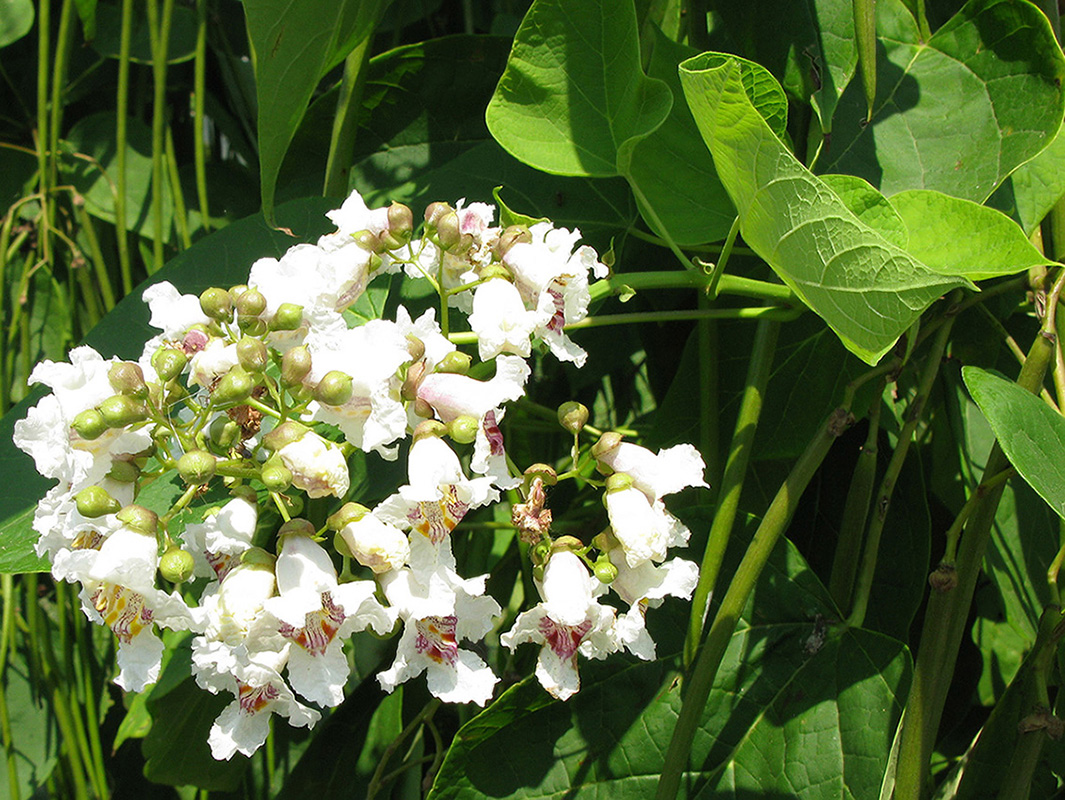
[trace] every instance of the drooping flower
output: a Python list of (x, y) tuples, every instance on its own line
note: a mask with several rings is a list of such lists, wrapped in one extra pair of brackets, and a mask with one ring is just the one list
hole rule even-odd
[(531, 351), (531, 335), (538, 326), (545, 323), (535, 309), (527, 310), (516, 286), (503, 278), (496, 278), (488, 281), (474, 291), (473, 310), (469, 318), (469, 324), (478, 337), (478, 349), (481, 360), (488, 360), (502, 353), (510, 353), (528, 358)]
[(328, 496), (344, 497), (350, 486), (350, 476), (342, 450), (335, 444), (308, 430), (297, 439), (286, 444), (277, 451), (277, 455), (292, 474), (292, 485), (305, 492), (312, 498)]
[(258, 506), (252, 499), (243, 496), (235, 497), (213, 513), (209, 514), (202, 523), (191, 523), (187, 525), (183, 536), (186, 547), (193, 557), (195, 566), (195, 575), (221, 581), (232, 568), (238, 564), (241, 554), (250, 547), (255, 533), (258, 515)]
[(676, 558), (659, 565), (646, 560), (634, 568), (627, 565), (624, 548), (618, 547), (608, 552), (618, 571), (617, 576), (609, 587), (629, 606), (629, 610), (618, 617), (616, 628), (619, 643), (639, 658), (650, 660), (655, 657), (655, 643), (646, 629), (645, 616), (647, 608), (659, 607), (667, 595), (689, 600), (698, 582), (699, 568), (694, 562)]

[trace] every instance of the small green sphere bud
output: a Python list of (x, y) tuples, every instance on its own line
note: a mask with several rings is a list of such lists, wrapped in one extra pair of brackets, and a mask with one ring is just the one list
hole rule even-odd
[(459, 217), (455, 211), (448, 211), (440, 217), (437, 223), (437, 228), (440, 245), (445, 251), (450, 251), (456, 248), (461, 244), (462, 238), (462, 234)]
[(190, 485), (200, 485), (208, 483), (216, 473), (217, 463), (216, 457), (204, 450), (193, 450), (184, 454), (177, 462), (177, 470), (182, 479)]
[(425, 353), (425, 345), (423, 341), (413, 334), (409, 333), (406, 337), (407, 345), (407, 349), (412, 361), (417, 362), (423, 358)]
[(231, 368), (227, 374), (222, 377), (212, 392), (212, 399), (219, 404), (239, 404), (250, 396), (257, 383), (253, 376), (239, 365)]
[(212, 422), (209, 428), (210, 440), (222, 450), (227, 450), (235, 445), (241, 436), (241, 428), (236, 422), (223, 415), (219, 415)]
[(347, 502), (342, 507), (327, 518), (326, 523), (329, 528), (336, 531), (340, 531), (349, 524), (359, 521), (371, 511), (368, 508), (360, 504), (352, 502)]
[(432, 202), (426, 209), (424, 213), (424, 219), (427, 225), (434, 227), (438, 226), (440, 219), (447, 213), (452, 211), (451, 207), (446, 203), (442, 202)]
[(229, 288), (229, 294), (232, 302), (235, 306), (237, 299), (245, 292), (250, 288), (245, 284), (237, 284)]
[(411, 210), (408, 206), (394, 201), (389, 207), (387, 211), (388, 227), (389, 231), (393, 236), (402, 241), (409, 241), (413, 228), (413, 215)]
[(434, 420), (425, 420), (417, 425), (414, 430), (412, 436), (413, 441), (416, 442), (424, 438), (431, 437), (442, 438), (447, 432), (447, 427), (441, 422)]
[(158, 531), (158, 514), (140, 505), (130, 504), (118, 511), (116, 515), (117, 519), (128, 527), (149, 535), (156, 535)]
[(552, 551), (579, 551), (584, 549), (585, 545), (580, 539), (570, 535), (565, 535), (556, 539), (552, 544)]
[(311, 355), (309, 349), (302, 344), (289, 350), (282, 356), (281, 369), (281, 379), (283, 384), (288, 387), (299, 385), (310, 371), (311, 367)]
[(267, 333), (269, 327), (266, 321), (259, 317), (238, 317), (238, 326), (245, 335), (256, 337), (260, 337)]
[(241, 554), (240, 559), (241, 565), (253, 568), (259, 568), (273, 570), (276, 560), (276, 556), (259, 547), (253, 546)]
[(629, 474), (616, 472), (610, 475), (606, 481), (606, 489), (608, 493), (612, 493), (627, 490), (633, 486), (633, 479)]
[(301, 518), (295, 518), (287, 521), (282, 524), (278, 532), (279, 543), (283, 537), (294, 535), (311, 537), (315, 536), (316, 532), (315, 526), (308, 520)]
[(260, 478), (265, 487), (269, 490), (275, 492), (282, 492), (288, 489), (292, 482), (293, 476), (290, 470), (281, 462), (279, 458), (269, 459), (260, 472)]
[(77, 510), (83, 516), (89, 518), (96, 518), (108, 514), (117, 513), (121, 508), (121, 504), (116, 500), (101, 486), (89, 486), (78, 492), (75, 496)]
[(297, 441), (305, 435), (309, 429), (305, 426), (293, 420), (288, 420), (275, 428), (263, 437), (263, 444), (270, 450), (276, 452), (291, 443)]
[(339, 531), (334, 533), (333, 542), (334, 549), (344, 558), (350, 559), (353, 557), (349, 547)]
[(314, 393), (315, 399), (326, 405), (335, 406), (342, 406), (350, 400), (353, 394), (352, 377), (339, 370), (332, 370), (323, 377), (316, 387)]
[(460, 351), (452, 351), (445, 356), (435, 367), (435, 372), (450, 373), (464, 375), (468, 373), (472, 360), (469, 355)]
[(479, 427), (479, 421), (474, 417), (468, 415), (464, 415), (456, 418), (446, 425), (447, 431), (451, 439), (460, 444), (470, 444), (475, 441)]
[(96, 439), (109, 429), (108, 423), (98, 409), (88, 409), (76, 415), (72, 422), (71, 427), (82, 439), (90, 441)]
[(162, 556), (159, 563), (159, 573), (166, 580), (172, 583), (181, 583), (187, 580), (192, 576), (194, 569), (194, 561), (191, 554), (177, 546), (170, 546)]
[(180, 375), (187, 363), (187, 356), (183, 351), (175, 348), (162, 348), (154, 353), (150, 362), (162, 381), (169, 381)]
[(541, 566), (545, 564), (551, 553), (551, 542), (543, 540), (533, 545), (530, 551), (530, 557), (534, 565)]
[(575, 435), (580, 433), (589, 418), (589, 411), (587, 407), (580, 403), (575, 401), (570, 401), (560, 405), (557, 412), (557, 417), (560, 425), (569, 432)]
[(596, 578), (604, 584), (609, 584), (617, 578), (619, 570), (607, 557), (602, 557), (595, 562), (593, 568), (593, 572)]
[(222, 322), (228, 322), (232, 319), (233, 302), (228, 291), (215, 287), (211, 287), (200, 294), (200, 307), (204, 314), (211, 319)]
[(531, 484), (532, 480), (539, 477), (544, 485), (549, 486), (553, 486), (557, 484), (557, 473), (555, 469), (549, 465), (541, 463), (536, 463), (527, 468), (524, 472), (524, 476), (526, 484)]
[(112, 364), (108, 372), (108, 378), (112, 387), (117, 394), (133, 396), (139, 399), (145, 399), (148, 394), (148, 388), (146, 384), (142, 368), (137, 363), (119, 361)]
[(248, 373), (258, 373), (264, 369), (268, 360), (267, 348), (261, 339), (245, 336), (236, 344), (237, 356), (240, 364)]
[(416, 415), (428, 419), (432, 419), (435, 413), (433, 408), (427, 401), (420, 397), (417, 397), (414, 401), (414, 410)]
[(145, 420), (148, 416), (147, 407), (141, 402), (132, 397), (121, 395), (113, 395), (100, 403), (98, 407), (100, 413), (110, 428), (122, 428)]
[(114, 460), (111, 467), (105, 477), (120, 483), (134, 483), (140, 476), (141, 470), (136, 463), (126, 460)]
[(604, 433), (592, 448), (591, 452), (596, 458), (600, 458), (618, 446), (622, 440), (622, 434), (611, 431)]
[(259, 317), (266, 309), (267, 305), (267, 301), (264, 295), (258, 289), (248, 289), (239, 296), (236, 301), (236, 306), (238, 317), (253, 318)]
[(382, 252), (385, 248), (379, 236), (370, 230), (361, 230), (352, 235), (357, 245), (364, 250), (373, 253), (377, 253)]
[(269, 329), (273, 331), (294, 331), (299, 329), (303, 320), (303, 306), (292, 303), (281, 303), (269, 324)]

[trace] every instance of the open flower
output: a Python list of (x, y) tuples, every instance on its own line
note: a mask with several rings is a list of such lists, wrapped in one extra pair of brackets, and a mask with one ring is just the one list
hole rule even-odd
[(186, 547), (193, 556), (195, 567), (194, 575), (223, 580), (230, 570), (238, 564), (241, 554), (250, 548), (257, 524), (258, 506), (254, 501), (245, 497), (235, 497), (219, 509), (208, 515), (202, 523), (191, 523), (187, 525), (183, 536)]
[(616, 628), (619, 643), (639, 658), (650, 660), (655, 657), (655, 644), (646, 629), (645, 616), (647, 608), (660, 606), (666, 596), (674, 596), (689, 600), (698, 582), (699, 568), (694, 562), (676, 558), (659, 565), (646, 560), (634, 568), (627, 565), (624, 548), (618, 547), (611, 550), (609, 554), (619, 572), (610, 587), (629, 607), (629, 611), (618, 617)]
[(543, 600), (536, 607), (520, 614), (511, 630), (500, 637), (501, 643), (513, 650), (522, 642), (536, 642), (541, 644), (536, 671), (537, 678), (550, 694), (560, 700), (566, 700), (579, 690), (580, 682), (577, 664), (578, 653), (588, 658), (601, 659), (620, 648), (614, 626), (616, 613), (612, 607), (600, 605), (595, 598), (602, 590), (602, 586), (576, 554), (566, 550), (554, 551), (545, 567), (543, 581), (538, 587)]
[(502, 353), (511, 353), (528, 358), (531, 351), (530, 337), (535, 329), (546, 322), (536, 310), (527, 309), (516, 286), (503, 278), (496, 278), (488, 281), (474, 290), (473, 311), (469, 318), (469, 324), (478, 337), (479, 356), (483, 360), (488, 360)]
[(328, 496), (345, 497), (350, 486), (350, 476), (342, 450), (335, 444), (308, 430), (297, 439), (282, 446), (277, 453), (284, 465), (292, 474), (292, 485), (305, 492), (312, 498)]

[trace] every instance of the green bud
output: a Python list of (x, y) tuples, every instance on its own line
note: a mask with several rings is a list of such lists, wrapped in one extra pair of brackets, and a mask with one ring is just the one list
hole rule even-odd
[(589, 418), (589, 411), (587, 407), (580, 403), (575, 401), (569, 401), (558, 406), (557, 416), (559, 424), (566, 430), (575, 435), (580, 433)]
[(161, 348), (152, 355), (151, 363), (162, 381), (169, 381), (181, 374), (188, 360), (186, 354), (181, 350), (174, 348)]
[(532, 239), (531, 233), (527, 227), (522, 225), (513, 225), (505, 229), (496, 242), (493, 248), (493, 253), (497, 259), (503, 259), (509, 250), (517, 243), (530, 243)]
[(602, 434), (600, 438), (592, 448), (591, 452), (596, 458), (600, 458), (618, 446), (622, 440), (622, 434), (611, 431), (609, 431)]
[(272, 570), (276, 561), (276, 556), (259, 547), (253, 546), (241, 554), (240, 561), (241, 565), (253, 568), (259, 568)]
[(281, 369), (281, 380), (284, 385), (290, 387), (299, 385), (310, 371), (311, 367), (311, 355), (309, 349), (302, 344), (289, 350), (282, 356)]
[(470, 444), (475, 441), (479, 427), (479, 421), (473, 417), (468, 415), (464, 415), (456, 418), (446, 425), (447, 432), (451, 439), (460, 444)]
[(353, 238), (358, 246), (362, 249), (372, 253), (379, 253), (385, 249), (379, 236), (370, 230), (362, 230), (353, 234)]
[(317, 401), (326, 405), (335, 406), (342, 406), (351, 399), (353, 392), (352, 377), (339, 370), (333, 370), (325, 374), (314, 390), (314, 396)]
[(451, 207), (446, 203), (442, 202), (432, 202), (426, 209), (424, 213), (424, 219), (427, 225), (434, 227), (438, 226), (440, 219), (447, 213), (452, 211)]
[(77, 510), (83, 516), (89, 518), (96, 518), (108, 514), (117, 513), (121, 508), (121, 504), (116, 500), (101, 486), (89, 486), (78, 492), (75, 496)]
[(260, 317), (238, 317), (238, 326), (245, 335), (256, 337), (260, 337), (268, 332), (269, 327), (266, 321)]
[(233, 447), (239, 439), (241, 434), (241, 428), (237, 423), (224, 415), (220, 415), (213, 420), (209, 428), (209, 433), (211, 441), (219, 447), (223, 451)]
[(437, 220), (437, 229), (440, 246), (445, 250), (450, 252), (458, 248), (462, 242), (462, 235), (459, 218), (456, 212), (452, 210), (445, 213)]
[(542, 567), (546, 562), (550, 555), (551, 551), (551, 542), (543, 540), (530, 547), (530, 557), (534, 565)]
[(626, 490), (633, 486), (633, 478), (629, 475), (625, 473), (615, 472), (608, 477), (606, 481), (606, 492), (613, 493)]
[(407, 345), (407, 349), (412, 361), (417, 362), (421, 360), (425, 353), (425, 345), (423, 341), (412, 333), (408, 333), (406, 337)]
[(565, 535), (556, 539), (552, 544), (552, 551), (579, 551), (585, 548), (584, 543), (579, 539), (570, 535)]
[(254, 377), (239, 365), (231, 368), (228, 373), (221, 378), (212, 393), (212, 400), (218, 404), (237, 404), (248, 399), (254, 389), (257, 382)]
[(593, 572), (596, 578), (604, 584), (609, 584), (618, 577), (618, 569), (607, 557), (602, 557), (595, 562), (593, 568)]
[(534, 478), (539, 477), (545, 486), (553, 486), (557, 484), (557, 473), (555, 469), (549, 465), (541, 463), (536, 463), (527, 468), (523, 473), (526, 485), (530, 485)]
[(145, 420), (148, 416), (147, 408), (142, 402), (131, 397), (122, 395), (114, 395), (99, 403), (98, 410), (110, 428), (122, 428)]
[(299, 329), (303, 320), (303, 306), (292, 303), (281, 303), (269, 324), (269, 329), (273, 331), (293, 331)]
[(441, 422), (434, 420), (425, 420), (417, 425), (414, 430), (412, 435), (412, 439), (415, 443), (421, 439), (429, 437), (442, 438), (447, 432), (447, 427)]
[(251, 318), (258, 318), (266, 309), (267, 305), (267, 301), (264, 295), (258, 289), (248, 289), (239, 296), (236, 301), (236, 306), (238, 317)]
[(263, 466), (260, 474), (260, 478), (263, 484), (269, 491), (278, 492), (282, 492), (288, 489), (292, 482), (293, 476), (290, 470), (282, 463), (280, 459), (275, 457), (268, 460)]
[(191, 554), (177, 546), (170, 546), (162, 556), (159, 563), (159, 573), (166, 580), (172, 583), (181, 583), (187, 580), (192, 576), (194, 569), (194, 561)]
[(315, 526), (308, 520), (301, 518), (295, 518), (287, 521), (282, 524), (278, 532), (278, 540), (280, 544), (283, 537), (294, 535), (311, 537), (315, 536), (316, 532)]
[(192, 450), (181, 456), (177, 463), (177, 470), (182, 479), (190, 485), (200, 485), (208, 483), (216, 473), (217, 463), (216, 457), (204, 450)]
[(105, 477), (120, 483), (133, 483), (140, 477), (141, 469), (133, 462), (126, 460), (114, 460), (111, 467)]
[(245, 336), (236, 344), (237, 357), (241, 366), (249, 373), (258, 373), (264, 369), (268, 360), (268, 355), (266, 346), (261, 339)]
[(212, 286), (200, 294), (200, 307), (204, 314), (211, 319), (227, 323), (232, 317), (233, 303), (228, 291)]
[(149, 535), (156, 535), (158, 531), (158, 515), (152, 511), (140, 505), (130, 504), (118, 511), (116, 515), (117, 519), (128, 527)]
[(89, 441), (96, 439), (109, 429), (108, 423), (98, 409), (88, 409), (76, 415), (71, 424), (72, 429), (83, 439)]
[(605, 553), (619, 546), (619, 543), (610, 528), (607, 528), (592, 538), (592, 545), (601, 551)]
[(459, 374), (464, 375), (468, 373), (472, 360), (469, 355), (460, 351), (452, 351), (445, 356), (435, 367), (436, 372)]
[(117, 394), (132, 396), (143, 400), (149, 395), (142, 368), (137, 363), (120, 361), (112, 364), (108, 372), (108, 378), (111, 385)]
[(388, 229), (392, 236), (405, 243), (410, 239), (413, 229), (413, 215), (411, 209), (407, 206), (394, 201), (389, 207), (387, 211)]
[(302, 438), (309, 431), (307, 427), (293, 420), (288, 420), (275, 428), (263, 437), (262, 442), (269, 450), (276, 452), (285, 446)]
[(347, 502), (342, 507), (327, 518), (326, 523), (329, 528), (336, 531), (340, 531), (349, 524), (359, 521), (371, 511), (368, 508), (360, 504), (352, 502)]
[(229, 294), (232, 302), (235, 307), (237, 299), (245, 292), (250, 288), (245, 284), (237, 284), (229, 288)]

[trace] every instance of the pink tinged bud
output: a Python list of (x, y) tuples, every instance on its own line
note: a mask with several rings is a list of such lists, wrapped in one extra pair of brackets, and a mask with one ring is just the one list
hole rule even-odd
[(119, 361), (112, 364), (108, 372), (108, 379), (116, 394), (132, 396), (144, 400), (148, 395), (148, 388), (145, 382), (143, 371), (137, 363)]
[(195, 327), (188, 330), (182, 340), (182, 348), (186, 355), (190, 355), (203, 350), (209, 342), (209, 337), (206, 331), (199, 327)]
[(114, 395), (100, 402), (98, 409), (103, 418), (111, 428), (121, 428), (147, 420), (148, 412), (144, 403), (132, 397), (121, 395)]
[(310, 351), (306, 346), (300, 345), (291, 349), (282, 357), (281, 370), (281, 378), (283, 384), (290, 387), (299, 385), (311, 370), (312, 363)]

